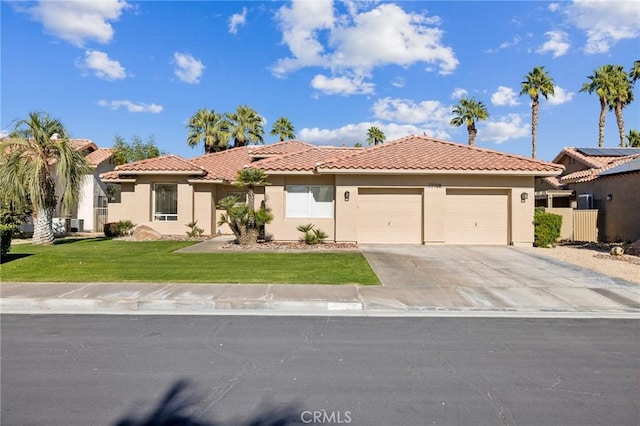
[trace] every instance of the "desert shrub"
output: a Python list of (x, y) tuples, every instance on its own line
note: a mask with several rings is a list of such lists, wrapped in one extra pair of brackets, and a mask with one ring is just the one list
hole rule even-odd
[(109, 222), (104, 225), (104, 233), (106, 237), (110, 238), (123, 237), (121, 236), (131, 235), (133, 228), (135, 228), (135, 224), (129, 220), (122, 220), (118, 222)]
[(313, 224), (308, 224), (304, 225), (299, 225), (296, 229), (304, 234), (301, 238), (301, 241), (303, 241), (307, 244), (315, 244), (322, 243), (324, 239), (328, 238), (328, 235), (323, 231), (319, 229), (315, 229)]
[(188, 235), (186, 236), (194, 238), (201, 237), (204, 230), (201, 228), (197, 227), (197, 220), (195, 220), (185, 225), (191, 229), (185, 233)]
[(535, 210), (534, 217), (534, 224), (535, 228), (534, 233), (534, 244), (538, 247), (555, 247), (556, 243), (560, 236), (560, 232), (562, 224), (562, 216), (545, 212), (538, 209)]

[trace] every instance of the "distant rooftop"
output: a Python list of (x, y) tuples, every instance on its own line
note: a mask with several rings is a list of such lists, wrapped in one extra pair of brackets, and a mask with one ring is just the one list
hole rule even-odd
[(638, 154), (640, 151), (640, 149), (636, 148), (574, 148), (583, 154), (588, 156), (609, 157), (620, 157), (630, 155)]

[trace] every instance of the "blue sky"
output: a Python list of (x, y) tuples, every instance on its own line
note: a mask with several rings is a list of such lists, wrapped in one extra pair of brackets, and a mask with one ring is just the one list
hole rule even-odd
[[(13, 121), (32, 111), (46, 111), (63, 121), (73, 137), (93, 139), (101, 148), (113, 145), (115, 135), (153, 137), (161, 150), (187, 157), (201, 155), (202, 147), (188, 148), (186, 122), (200, 107), (212, 108), (221, 113), (233, 111), (239, 105), (248, 104), (266, 119), (266, 144), (277, 140), (268, 133), (275, 119), (285, 115), (295, 126), (297, 139), (322, 145), (365, 143), (367, 129), (374, 124), (391, 140), (409, 134), (425, 134), (466, 144), (466, 129), (450, 127), (451, 107), (464, 95), (485, 102), (491, 117), (478, 125), (477, 146), (528, 156), (531, 151), (530, 98), (518, 96), (523, 75), (543, 64), (556, 83), (556, 97), (541, 103), (538, 136), (538, 158), (550, 160), (565, 146), (597, 147), (599, 102), (596, 96), (577, 92), (595, 68), (605, 64), (621, 64), (628, 70), (640, 56), (640, 3), (619, 1), (527, 2), (441, 1), (190, 1), (53, 1), (1, 2), (1, 93), (0, 130), (9, 131)], [(640, 129), (640, 89), (635, 88), (636, 101), (625, 109), (625, 129)], [(618, 132), (614, 114), (607, 113), (605, 146), (618, 145)]]

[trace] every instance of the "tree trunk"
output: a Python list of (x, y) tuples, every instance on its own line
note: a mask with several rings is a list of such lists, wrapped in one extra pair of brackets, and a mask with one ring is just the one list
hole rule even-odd
[(598, 145), (600, 148), (604, 147), (604, 135), (605, 127), (606, 111), (607, 103), (605, 97), (600, 97), (600, 102), (601, 108), (599, 120), (599, 134)]
[(473, 122), (471, 124), (467, 126), (468, 132), (468, 142), (469, 146), (474, 146), (477, 133), (477, 128), (476, 130), (475, 126)]
[(537, 97), (532, 99), (532, 158), (535, 159), (537, 151), (537, 134), (538, 112), (539, 102)]
[(620, 102), (616, 102), (615, 107), (615, 113), (619, 130), (620, 140), (620, 147), (626, 147), (626, 142), (624, 125), (622, 109), (622, 103)]
[(255, 223), (255, 214), (254, 216), (255, 208), (255, 194), (253, 186), (247, 186), (247, 193), (248, 217), (247, 226), (248, 230), (252, 230), (256, 228)]
[(257, 229), (250, 229), (246, 228), (248, 229), (243, 229), (242, 228), (240, 237), (238, 241), (240, 245), (252, 245), (257, 243), (259, 232)]
[(33, 243), (43, 245), (52, 244), (54, 240), (53, 223), (54, 208), (52, 207), (42, 209), (38, 209), (33, 218), (34, 229), (33, 238)]

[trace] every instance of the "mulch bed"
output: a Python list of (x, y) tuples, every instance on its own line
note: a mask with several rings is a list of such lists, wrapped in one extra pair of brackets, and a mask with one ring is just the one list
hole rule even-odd
[(256, 244), (243, 246), (233, 242), (226, 243), (221, 249), (226, 250), (249, 251), (258, 251), (265, 250), (276, 251), (280, 250), (313, 251), (324, 251), (355, 250), (359, 247), (354, 243), (330, 243), (328, 242), (316, 244), (307, 244), (303, 242), (290, 242), (267, 241), (263, 242), (259, 242)]

